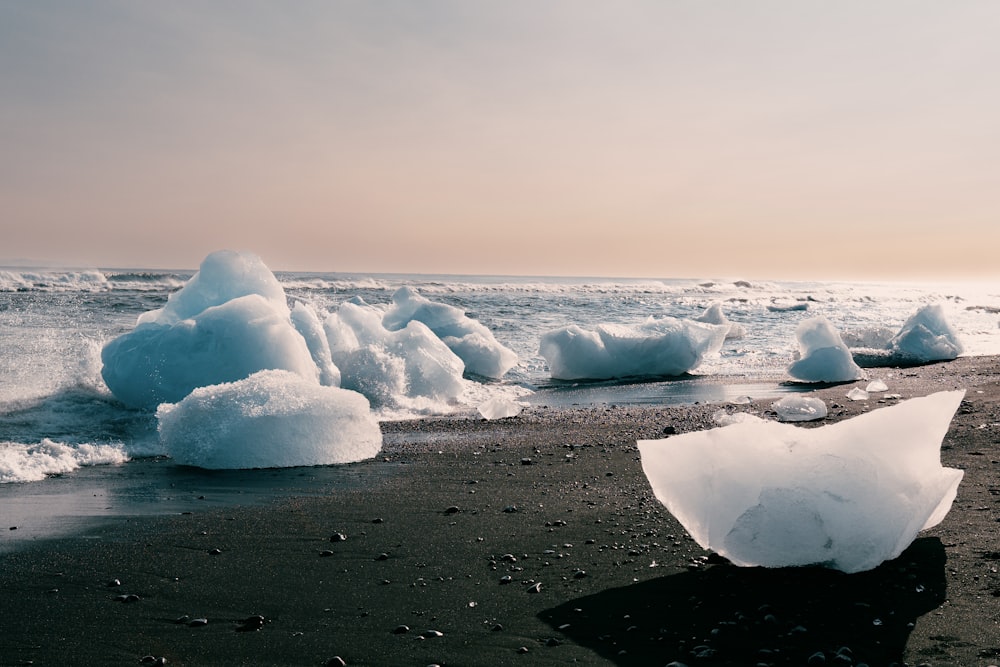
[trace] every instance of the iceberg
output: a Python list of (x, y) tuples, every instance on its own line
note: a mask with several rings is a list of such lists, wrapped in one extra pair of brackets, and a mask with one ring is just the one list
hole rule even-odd
[(726, 316), (722, 309), (721, 304), (717, 302), (709, 306), (702, 314), (695, 318), (695, 321), (718, 325), (728, 326), (729, 328), (725, 336), (726, 340), (743, 338), (746, 334), (746, 328), (740, 324), (731, 322)]
[(211, 469), (269, 468), (337, 464), (364, 460), (374, 456), (381, 450), (382, 438), (378, 423), (371, 413), (368, 401), (360, 394), (306, 380), (294, 373), (278, 370), (265, 370), (233, 383), (199, 387), (179, 402), (161, 404), (156, 412), (160, 440), (166, 451), (177, 463)]
[(813, 383), (825, 382), (830, 383), (854, 381), (863, 378), (863, 373), (860, 368), (854, 361), (849, 350), (832, 324), (825, 317), (820, 316), (803, 320), (798, 326), (796, 332), (799, 348), (799, 358), (788, 367), (787, 372), (793, 379)]
[[(197, 273), (178, 291), (171, 294), (165, 307), (140, 315), (135, 329), (110, 341), (102, 350), (102, 377), (114, 396), (130, 407), (152, 409), (162, 402), (178, 402), (197, 387), (236, 381), (264, 369), (286, 369), (318, 384), (320, 374), (306, 341), (293, 324), (283, 290), (269, 269), (254, 254), (220, 251), (207, 256)], [(330, 381), (332, 370), (327, 369), (326, 379)]]
[(882, 332), (878, 335), (853, 336), (851, 346), (855, 359), (864, 366), (870, 367), (896, 365), (911, 366), (955, 359), (963, 353), (964, 349), (955, 331), (948, 322), (941, 304), (930, 304), (917, 310), (894, 335)]
[(775, 567), (820, 565), (850, 573), (867, 570), (899, 555), (922, 530), (937, 525), (948, 513), (964, 472), (940, 465), (940, 446), (965, 391), (948, 391), (910, 400), (824, 427), (806, 428), (774, 422), (750, 421), (664, 439), (638, 441), (642, 466), (655, 495), (703, 548), (714, 550), (737, 565)]
[(468, 317), (463, 310), (447, 304), (434, 302), (422, 296), (413, 288), (404, 285), (392, 295), (393, 306), (385, 313), (382, 322), (384, 327), (390, 331), (401, 330), (412, 321), (422, 322), (452, 350), (463, 362), (468, 373), (498, 380), (518, 363), (518, 355), (497, 341), (492, 332), (481, 323)]
[(893, 356), (915, 363), (925, 363), (955, 359), (963, 352), (963, 347), (959, 341), (956, 333), (945, 318), (943, 308), (938, 304), (932, 304), (921, 308), (908, 319), (897, 334), (891, 339), (889, 346)]
[(341, 303), (336, 312), (331, 313), (323, 323), (333, 361), (341, 372), (341, 387), (359, 392), (367, 397), (373, 406), (381, 408), (403, 408), (417, 410), (436, 410), (458, 401), (466, 389), (463, 361), (421, 321), (411, 320), (401, 329), (392, 332), (383, 326), (381, 311), (359, 299)]
[(638, 377), (678, 376), (696, 368), (708, 354), (718, 353), (730, 327), (668, 317), (657, 319), (651, 318), (641, 325), (633, 326), (600, 323), (595, 330), (585, 330), (575, 324), (548, 331), (541, 336), (540, 354), (546, 360), (552, 378), (563, 380), (596, 380)]

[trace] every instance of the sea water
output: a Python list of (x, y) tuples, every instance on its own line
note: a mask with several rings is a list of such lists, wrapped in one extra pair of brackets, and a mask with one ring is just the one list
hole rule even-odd
[[(498, 394), (546, 404), (726, 402), (744, 394), (765, 397), (788, 391), (781, 383), (796, 351), (795, 328), (802, 319), (823, 314), (840, 332), (898, 327), (923, 304), (940, 303), (969, 355), (1000, 354), (1000, 284), (907, 284), (844, 282), (754, 282), (723, 280), (565, 278), (309, 273), (276, 273), (289, 298), (309, 302), (323, 315), (355, 296), (373, 305), (388, 305), (396, 289), (408, 285), (429, 299), (459, 307), (491, 329), (499, 341), (516, 352), (521, 362), (498, 382), (482, 382), (477, 401)], [(168, 296), (194, 275), (189, 271), (93, 270), (50, 270), (0, 269), (0, 474), (0, 482), (31, 482), (86, 466), (160, 454), (153, 414), (123, 407), (111, 395), (101, 378), (100, 349), (109, 341), (133, 328), (140, 314), (164, 306)], [(720, 303), (728, 319), (745, 327), (746, 337), (727, 341), (719, 355), (707, 359), (688, 379), (634, 384), (616, 382), (586, 384), (553, 382), (537, 347), (543, 332), (573, 323), (587, 329), (601, 323), (637, 324), (650, 317), (695, 318), (713, 303)], [(474, 415), (476, 404), (452, 407)], [(698, 381), (724, 376), (726, 384)]]

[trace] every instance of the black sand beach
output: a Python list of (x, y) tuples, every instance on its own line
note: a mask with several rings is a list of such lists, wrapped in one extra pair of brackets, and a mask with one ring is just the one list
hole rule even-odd
[[(1000, 657), (1000, 357), (979, 357), (909, 369), (869, 369), (905, 399), (957, 387), (968, 391), (942, 447), (942, 462), (966, 471), (953, 508), (942, 524), (922, 534), (901, 557), (870, 572), (852, 575), (811, 568), (765, 570), (734, 567), (698, 547), (654, 497), (639, 464), (636, 441), (709, 428), (718, 405), (568, 408), (531, 407), (517, 418), (488, 422), (470, 418), (441, 418), (384, 424), (385, 446), (378, 459), (344, 467), (359, 483), (335, 484), (316, 473), (312, 494), (234, 507), (199, 505), (170, 516), (104, 521), (79, 534), (26, 543), (0, 557), (0, 664), (5, 665), (553, 665), (842, 665), (992, 665)], [(825, 424), (882, 406), (885, 398), (853, 403), (843, 396), (854, 385), (838, 385), (818, 392), (832, 410)], [(769, 398), (738, 409), (764, 414), (772, 402)]]

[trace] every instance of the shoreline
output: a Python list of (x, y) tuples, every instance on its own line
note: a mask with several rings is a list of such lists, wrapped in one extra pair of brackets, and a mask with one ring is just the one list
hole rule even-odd
[[(957, 387), (969, 390), (942, 446), (942, 464), (966, 470), (956, 500), (942, 524), (923, 533), (901, 557), (865, 574), (849, 575), (811, 568), (785, 569), (735, 568), (699, 548), (653, 496), (639, 463), (635, 441), (714, 427), (711, 414), (720, 409), (766, 414), (773, 397), (747, 404), (532, 406), (515, 418), (487, 422), (466, 415), (383, 423), (383, 450), (376, 459), (324, 471), (303, 468), (280, 473), (291, 493), (252, 504), (216, 507), (195, 503), (184, 513), (100, 522), (80, 535), (33, 541), (0, 556), (0, 664), (141, 664), (142, 657), (165, 658), (169, 665), (323, 665), (337, 655), (348, 665), (664, 665), (674, 660), (694, 665), (800, 664), (819, 651), (832, 663), (838, 650), (848, 646), (855, 664), (993, 665), (1000, 655), (1000, 357), (962, 357), (954, 361), (910, 368), (865, 369), (905, 399)], [(892, 402), (873, 393), (869, 401), (849, 401), (844, 394), (862, 381), (816, 390), (830, 409), (828, 424)], [(336, 476), (356, 476), (356, 484), (336, 485)]]

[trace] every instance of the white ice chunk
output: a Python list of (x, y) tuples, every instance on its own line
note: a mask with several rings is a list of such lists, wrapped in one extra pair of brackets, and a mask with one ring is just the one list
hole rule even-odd
[(513, 417), (518, 416), (524, 407), (519, 403), (500, 396), (492, 398), (478, 406), (478, 412), (484, 419), (491, 420)]
[(826, 418), (828, 411), (825, 402), (816, 397), (793, 395), (788, 395), (771, 404), (778, 416), (779, 421), (788, 422), (810, 421)]
[(888, 387), (885, 382), (880, 379), (875, 379), (868, 384), (866, 388), (866, 392), (884, 392), (888, 391)]
[(491, 331), (481, 323), (467, 316), (463, 310), (447, 304), (431, 301), (409, 286), (403, 286), (392, 295), (393, 307), (386, 312), (382, 321), (384, 327), (391, 331), (400, 330), (413, 320), (422, 322), (464, 361), (466, 372), (497, 380), (518, 363), (518, 355), (497, 341)]
[(262, 296), (250, 294), (210, 307), (193, 317), (170, 324), (147, 322), (108, 343), (102, 351), (102, 375), (111, 392), (127, 406), (151, 409), (162, 402), (177, 402), (197, 387), (236, 381), (263, 369), (281, 369), (294, 372), (318, 384), (318, 371), (304, 339), (292, 325), (286, 308), (284, 312)]
[(465, 390), (464, 363), (422, 322), (413, 320), (400, 330), (390, 331), (382, 326), (381, 314), (377, 309), (362, 302), (344, 302), (324, 323), (333, 359), (341, 372), (341, 387), (362, 392), (376, 407), (401, 408), (417, 410), (444, 409), (459, 399)]
[(323, 325), (313, 307), (302, 302), (296, 302), (290, 314), (292, 324), (304, 339), (314, 362), (319, 370), (319, 377), (320, 383), (326, 386), (340, 386), (341, 377), (339, 369), (333, 364), (328, 338), (324, 330)]
[(214, 306), (218, 306), (237, 298), (253, 294), (260, 295), (280, 310), (287, 310), (285, 293), (278, 280), (260, 258), (251, 253), (228, 250), (212, 252), (203, 260), (197, 273), (178, 291), (171, 294), (165, 307), (161, 309), (147, 312), (140, 316), (139, 323), (154, 322), (161, 324), (173, 324), (193, 317)]
[(819, 316), (801, 321), (796, 331), (799, 348), (799, 358), (788, 367), (787, 372), (792, 378), (805, 382), (842, 382), (856, 380), (863, 377), (863, 373), (854, 361), (849, 350), (834, 327), (825, 317)]
[(775, 422), (743, 423), (664, 439), (638, 442), (643, 468), (655, 494), (701, 546), (716, 551), (738, 565), (774, 567), (820, 565), (848, 572), (865, 571), (899, 555), (920, 531), (940, 523), (951, 507), (964, 472), (940, 466), (940, 446), (965, 391), (950, 391), (910, 400), (825, 427), (805, 428)]
[(167, 452), (177, 463), (212, 469), (268, 468), (336, 464), (368, 459), (380, 452), (382, 441), (379, 424), (372, 415), (367, 400), (358, 393), (307, 381), (288, 371), (262, 371), (237, 382), (198, 388), (180, 402), (163, 404), (157, 411), (160, 439)]
[(870, 396), (868, 392), (857, 387), (850, 390), (846, 395), (847, 398), (852, 401), (862, 401), (869, 400)]
[(740, 324), (731, 322), (726, 316), (720, 303), (716, 302), (711, 305), (699, 316), (695, 318), (695, 321), (718, 325), (724, 325), (729, 327), (725, 337), (726, 340), (743, 338), (746, 334), (746, 330), (744, 326)]
[(936, 361), (956, 359), (964, 350), (954, 330), (946, 320), (943, 309), (938, 303), (921, 308), (909, 318), (889, 344), (893, 356), (915, 363), (926, 363)]
[(633, 326), (600, 323), (595, 330), (585, 330), (575, 324), (543, 333), (540, 344), (540, 354), (546, 359), (552, 378), (565, 380), (671, 376), (681, 375), (697, 367), (708, 354), (718, 353), (729, 327), (667, 317), (658, 319), (651, 318), (641, 325)]

